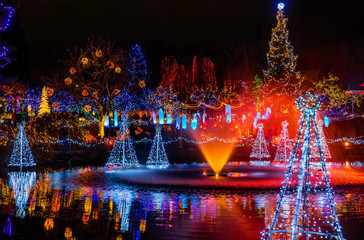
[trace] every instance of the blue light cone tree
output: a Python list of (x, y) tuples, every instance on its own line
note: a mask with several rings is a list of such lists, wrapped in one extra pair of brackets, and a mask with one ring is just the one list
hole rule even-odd
[(288, 123), (287, 121), (283, 121), (282, 124), (282, 131), (281, 131), (279, 144), (277, 148), (277, 151), (275, 156), (274, 161), (280, 161), (289, 162), (291, 154), (293, 149), (292, 148), (293, 146), (291, 140), (289, 139), (288, 128), (287, 130)]
[(148, 168), (157, 169), (168, 168), (169, 164), (168, 158), (165, 151), (164, 144), (161, 133), (162, 126), (157, 124), (156, 128), (156, 132), (152, 146), (146, 165)]
[(270, 156), (269, 152), (268, 151), (267, 144), (264, 136), (263, 125), (262, 123), (257, 124), (258, 128), (256, 139), (254, 142), (252, 151), (250, 155), (250, 158), (253, 158), (261, 160), (263, 158), (269, 158)]
[(10, 172), (8, 173), (9, 177), (9, 186), (12, 190), (14, 195), (15, 204), (17, 208), (16, 215), (18, 217), (23, 218), (25, 217), (30, 191), (35, 182), (36, 178), (36, 173), (34, 172)]
[(128, 128), (128, 116), (124, 113), (121, 118), (121, 123), (120, 127), (115, 143), (111, 152), (108, 160), (105, 166), (113, 166), (130, 167), (135, 167), (139, 166), (139, 164), (135, 150), (131, 139), (130, 132)]
[(319, 98), (307, 93), (298, 98), (296, 102), (297, 106), (302, 113), (298, 137), (282, 189), (279, 196), (279, 200), (269, 230), (262, 232), (262, 239), (333, 239), (343, 239), (341, 229), (336, 212), (333, 194), (325, 164), (317, 126), (316, 113), (320, 106)]
[(21, 170), (22, 168), (23, 167), (29, 167), (36, 166), (36, 164), (33, 158), (30, 148), (23, 125), (19, 123), (19, 129), (12, 153), (9, 161), (8, 166), (13, 166), (20, 167)]

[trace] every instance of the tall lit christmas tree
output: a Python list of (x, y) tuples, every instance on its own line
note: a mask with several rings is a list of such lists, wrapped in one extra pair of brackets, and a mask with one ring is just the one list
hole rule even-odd
[(264, 135), (263, 127), (263, 123), (259, 123), (258, 125), (258, 129), (256, 139), (254, 142), (252, 151), (250, 155), (250, 158), (257, 158), (260, 160), (263, 158), (269, 158), (270, 156), (269, 152), (268, 151), (267, 144)]
[(113, 166), (130, 167), (134, 167), (139, 166), (139, 165), (136, 153), (131, 139), (130, 132), (128, 128), (128, 117), (125, 113), (121, 117), (121, 125), (114, 145), (107, 163), (106, 162), (106, 166)]
[(156, 132), (152, 146), (146, 165), (149, 168), (160, 168), (158, 169), (166, 168), (169, 166), (169, 162), (165, 151), (164, 144), (161, 133), (162, 126), (157, 124), (156, 128)]
[[(7, 30), (10, 25), (11, 20), (15, 12), (15, 10), (11, 7), (9, 6), (5, 6), (1, 1), (0, 6), (0, 31), (4, 31)], [(9, 56), (9, 55), (11, 51), (9, 47), (2, 41), (1, 40), (0, 52), (0, 68), (3, 68), (11, 62), (12, 60)]]
[(319, 133), (320, 141), (322, 148), (323, 155), (325, 159), (327, 159), (332, 158), (327, 142), (323, 129), (324, 121), (320, 119), (318, 122), (318, 129)]
[(277, 151), (275, 156), (274, 161), (281, 161), (288, 162), (290, 159), (291, 154), (293, 149), (291, 148), (293, 147), (290, 138), (289, 140), (288, 128), (287, 130), (288, 123), (287, 121), (283, 121), (282, 124), (282, 129), (279, 140), (279, 144), (277, 148)]
[(147, 66), (147, 65), (144, 54), (142, 53), (141, 48), (138, 44), (135, 44), (132, 48), (131, 52), (129, 54), (129, 65), (128, 69), (130, 80), (130, 85), (139, 85), (143, 84), (145, 85), (147, 78), (148, 73)]
[(286, 176), (286, 178), (280, 193), (275, 213), (273, 219), (269, 228), (266, 232), (262, 232), (262, 239), (290, 239), (294, 240), (299, 239), (343, 239), (341, 230), (335, 208), (332, 189), (330, 185), (329, 175), (326, 169), (323, 153), (317, 126), (316, 113), (320, 106), (319, 98), (307, 93), (298, 98), (296, 102), (298, 107), (302, 113), (298, 137)]
[(15, 204), (17, 208), (16, 215), (17, 217), (24, 218), (26, 214), (27, 205), (30, 192), (31, 189), (36, 179), (36, 173), (34, 172), (10, 172), (8, 173), (9, 177), (9, 185), (13, 192), (15, 201)]
[(48, 101), (47, 88), (44, 86), (42, 90), (41, 100), (39, 108), (39, 110), (38, 114), (41, 115), (46, 113), (50, 113), (50, 107)]
[(19, 129), (12, 153), (9, 161), (8, 166), (15, 166), (20, 167), (21, 170), (22, 168), (23, 167), (29, 167), (36, 166), (36, 164), (33, 158), (30, 148), (23, 125), (19, 124)]
[(288, 38), (289, 33), (286, 27), (287, 19), (283, 13), (284, 6), (283, 2), (278, 4), (277, 19), (277, 25), (272, 31), (271, 39), (269, 43), (269, 51), (267, 54), (267, 70), (263, 71), (265, 82), (266, 82), (264, 90), (266, 98), (274, 98), (273, 103), (279, 101), (277, 105), (280, 108), (285, 108), (288, 103), (291, 103), (286, 100), (298, 97), (299, 93), (300, 81), (299, 72), (296, 71), (297, 57), (293, 52), (293, 47)]

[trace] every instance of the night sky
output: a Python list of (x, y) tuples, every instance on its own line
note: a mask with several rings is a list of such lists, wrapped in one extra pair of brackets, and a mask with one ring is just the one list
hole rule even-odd
[[(272, 28), (276, 25), (276, 6), (279, 1), (257, 0), (252, 1), (240, 0), (209, 1), (205, 0), (164, 1), (156, 0), (134, 0), (130, 1), (110, 0), (20, 0), (15, 28), (23, 33), (25, 50), (20, 61), (24, 66), (26, 75), (33, 79), (50, 73), (59, 67), (58, 60), (65, 58), (65, 50), (71, 46), (85, 44), (88, 37), (106, 37), (116, 41), (117, 45), (127, 50), (136, 42), (141, 45), (145, 53), (155, 81), (159, 78), (160, 64), (163, 57), (173, 55), (181, 63), (189, 64), (192, 60), (193, 55), (209, 56), (216, 65), (217, 74), (220, 79), (226, 78), (226, 69), (239, 68), (239, 62), (243, 61), (244, 55), (254, 56), (254, 60), (260, 64), (251, 70), (258, 72), (266, 63), (265, 53), (267, 52)], [(314, 69), (326, 73), (332, 71), (341, 78), (345, 84), (357, 85), (364, 81), (364, 2), (360, 0), (332, 1), (324, 0), (296, 0), (294, 1), (282, 1), (286, 4), (285, 13), (288, 18), (288, 26), (291, 42), (295, 49), (293, 53), (298, 54), (298, 70), (305, 71)]]

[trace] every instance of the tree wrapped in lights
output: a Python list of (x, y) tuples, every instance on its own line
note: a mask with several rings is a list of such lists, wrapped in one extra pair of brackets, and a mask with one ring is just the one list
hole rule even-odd
[(26, 214), (27, 205), (30, 192), (31, 189), (36, 179), (36, 173), (34, 172), (10, 172), (8, 173), (9, 177), (9, 185), (13, 192), (15, 201), (15, 204), (17, 208), (16, 215), (17, 217), (24, 218)]
[(296, 142), (284, 183), (280, 193), (278, 202), (274, 217), (268, 230), (262, 233), (262, 239), (316, 239), (320, 238), (337, 239), (341, 240), (343, 238), (335, 208), (332, 189), (330, 186), (329, 175), (326, 169), (320, 138), (317, 126), (316, 113), (320, 106), (319, 98), (307, 93), (297, 99), (297, 106), (302, 113), (297, 142)]
[(257, 134), (256, 139), (254, 142), (252, 151), (250, 155), (250, 158), (257, 158), (260, 160), (263, 158), (270, 158), (270, 154), (269, 154), (266, 141), (264, 135), (263, 127), (263, 123), (260, 123), (256, 126), (258, 126), (258, 130)]
[(266, 82), (264, 89), (265, 96), (268, 98), (275, 98), (271, 101), (277, 103), (278, 108), (286, 109), (287, 104), (291, 104), (291, 101), (286, 101), (299, 96), (299, 89), (301, 82), (299, 75), (301, 75), (296, 71), (297, 57), (293, 52), (293, 47), (288, 38), (288, 31), (286, 27), (287, 19), (283, 13), (284, 4), (280, 3), (278, 6), (277, 17), (276, 15), (277, 22), (277, 26), (272, 29), (272, 35), (269, 44), (270, 49), (267, 55), (267, 70), (263, 70), (264, 78)]
[(41, 100), (39, 108), (39, 110), (38, 114), (41, 115), (45, 114), (46, 113), (50, 113), (50, 107), (48, 101), (47, 87), (44, 86), (42, 90)]
[(145, 86), (148, 74), (147, 65), (144, 54), (142, 53), (141, 48), (138, 44), (135, 44), (132, 48), (131, 52), (129, 54), (129, 64), (128, 71), (130, 80), (129, 85), (133, 86), (136, 85), (141, 86), (139, 87)]
[(123, 114), (121, 118), (121, 125), (114, 145), (107, 163), (106, 162), (106, 166), (120, 166), (124, 168), (125, 167), (134, 167), (139, 166), (139, 165), (136, 153), (134, 148), (133, 145), (128, 127), (128, 118), (126, 114)]
[(275, 156), (274, 161), (280, 161), (289, 162), (291, 154), (293, 149), (291, 148), (293, 147), (289, 138), (288, 129), (287, 130), (288, 123), (287, 121), (283, 121), (282, 124), (282, 129), (279, 140), (279, 144), (277, 148), (277, 151)]
[(36, 164), (33, 158), (33, 156), (31, 152), (28, 140), (23, 125), (19, 124), (19, 129), (12, 153), (9, 161), (8, 166), (15, 166), (20, 167), (21, 170), (22, 168), (23, 167), (29, 167), (36, 166)]
[(123, 49), (117, 49), (111, 41), (99, 39), (100, 40), (89, 40), (88, 45), (83, 49), (75, 49), (75, 51), (69, 53), (69, 58), (64, 61), (65, 68), (60, 82), (56, 78), (55, 86), (60, 89), (70, 93), (76, 101), (80, 103), (85, 111), (90, 114), (99, 126), (99, 135), (102, 139), (105, 134), (104, 127), (104, 123), (108, 114), (114, 110), (114, 104), (116, 97), (120, 94), (122, 89), (128, 85), (126, 65), (126, 58)]
[(320, 143), (322, 147), (323, 157), (326, 159), (332, 158), (331, 155), (327, 142), (323, 129), (324, 122), (323, 120), (319, 120), (318, 123), (318, 131), (319, 135)]
[(149, 168), (160, 168), (158, 169), (166, 168), (169, 166), (169, 162), (165, 151), (164, 144), (161, 133), (162, 126), (157, 124), (156, 128), (156, 132), (152, 146), (146, 165)]

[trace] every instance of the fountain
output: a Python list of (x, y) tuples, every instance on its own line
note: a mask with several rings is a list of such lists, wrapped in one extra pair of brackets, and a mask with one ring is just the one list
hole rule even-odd
[(211, 167), (214, 171), (217, 179), (220, 172), (225, 165), (233, 151), (234, 147), (232, 144), (218, 141), (214, 140), (216, 141), (212, 141), (198, 145), (207, 161)]

